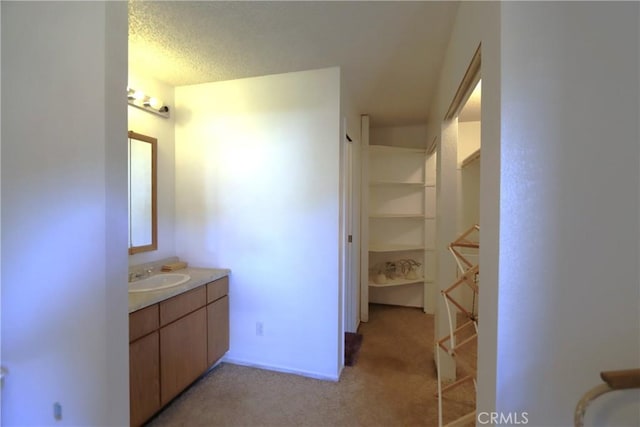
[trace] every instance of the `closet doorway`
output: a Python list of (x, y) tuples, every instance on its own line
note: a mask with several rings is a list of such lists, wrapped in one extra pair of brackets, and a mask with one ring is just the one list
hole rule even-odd
[[(434, 330), (437, 344), (434, 349), (438, 373), (439, 425), (443, 425), (443, 420), (451, 421), (451, 412), (455, 412), (447, 393), (458, 387), (457, 395), (471, 400), (475, 399), (475, 386), (477, 375), (477, 360), (478, 300), (480, 284), (480, 204), (481, 100), (480, 50), (478, 48), (442, 122), (441, 140), (437, 147), (436, 197), (437, 201), (437, 271), (436, 280), (438, 291)], [(473, 421), (475, 417), (475, 409), (461, 416), (457, 414), (453, 423)]]
[[(457, 231), (458, 235), (476, 224), (480, 225), (480, 165), (481, 135), (481, 80), (479, 80), (458, 116), (457, 167), (458, 196), (457, 215), (458, 222)], [(466, 287), (462, 287), (460, 291), (460, 299), (463, 305), (477, 318), (478, 304), (477, 296)], [(479, 263), (479, 251), (465, 251), (465, 256), (475, 264)]]

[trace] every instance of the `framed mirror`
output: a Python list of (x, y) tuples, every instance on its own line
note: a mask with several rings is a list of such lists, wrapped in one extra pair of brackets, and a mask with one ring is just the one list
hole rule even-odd
[(128, 131), (128, 182), (129, 210), (129, 254), (157, 250), (157, 139), (152, 137)]

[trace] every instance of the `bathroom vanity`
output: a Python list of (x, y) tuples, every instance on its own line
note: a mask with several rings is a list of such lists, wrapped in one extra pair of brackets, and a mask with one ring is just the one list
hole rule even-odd
[(130, 426), (140, 426), (203, 374), (223, 356), (229, 347), (229, 270), (188, 268), (180, 271), (190, 276), (188, 281), (177, 286), (154, 291), (129, 293), (130, 387)]

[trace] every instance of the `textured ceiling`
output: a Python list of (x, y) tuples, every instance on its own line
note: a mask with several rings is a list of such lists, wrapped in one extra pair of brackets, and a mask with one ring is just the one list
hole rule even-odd
[(177, 86), (336, 66), (342, 67), (346, 88), (359, 112), (370, 115), (373, 126), (382, 126), (425, 123), (457, 6), (457, 2), (314, 2), (161, 2), (131, 1), (129, 5), (129, 61), (132, 69), (143, 69), (158, 80)]

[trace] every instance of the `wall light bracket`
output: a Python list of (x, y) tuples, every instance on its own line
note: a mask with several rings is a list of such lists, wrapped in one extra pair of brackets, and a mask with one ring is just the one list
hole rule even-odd
[(170, 111), (169, 106), (165, 105), (162, 101), (157, 98), (146, 95), (141, 91), (128, 87), (127, 92), (128, 104), (132, 106), (165, 118), (170, 118)]

